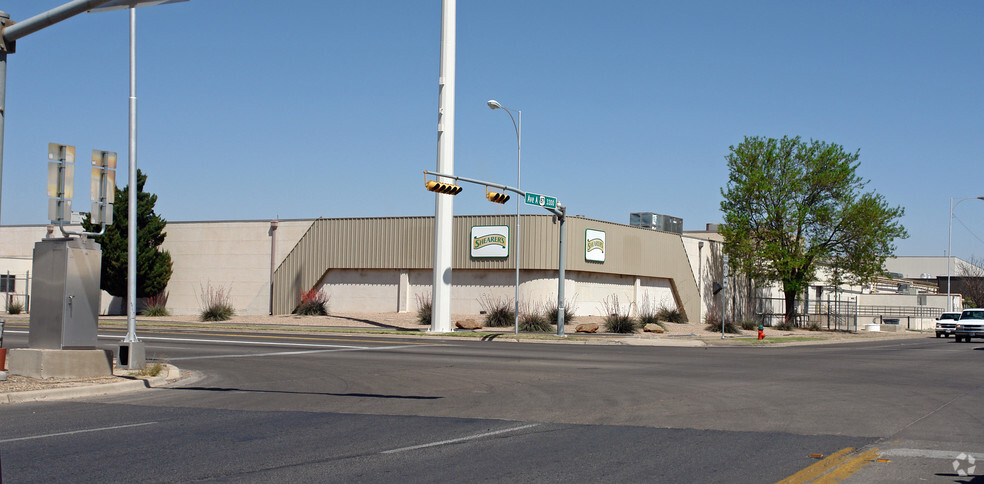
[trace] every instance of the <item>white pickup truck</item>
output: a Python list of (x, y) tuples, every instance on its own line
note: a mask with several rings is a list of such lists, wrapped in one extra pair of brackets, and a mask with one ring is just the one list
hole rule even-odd
[(960, 319), (956, 321), (956, 325), (954, 334), (956, 342), (966, 341), (970, 342), (972, 338), (984, 338), (984, 308), (977, 308), (975, 309), (964, 309), (961, 313)]

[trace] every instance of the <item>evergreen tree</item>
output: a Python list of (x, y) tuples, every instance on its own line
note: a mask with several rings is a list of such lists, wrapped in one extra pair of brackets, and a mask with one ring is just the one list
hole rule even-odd
[[(172, 273), (172, 262), (168, 252), (160, 250), (159, 246), (164, 242), (166, 235), (163, 231), (167, 221), (154, 212), (157, 195), (144, 192), (147, 176), (137, 169), (137, 238), (136, 297), (141, 298), (154, 296), (163, 292), (166, 287)], [(112, 225), (107, 226), (104, 234), (93, 238), (102, 248), (101, 288), (113, 296), (126, 298), (127, 294), (127, 280), (128, 186), (115, 189)], [(97, 232), (100, 226), (91, 224), (89, 215), (84, 215), (83, 228), (88, 232)]]

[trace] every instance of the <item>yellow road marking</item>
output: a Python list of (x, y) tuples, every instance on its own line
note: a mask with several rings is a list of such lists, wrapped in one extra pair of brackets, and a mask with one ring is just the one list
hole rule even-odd
[(822, 460), (817, 462), (778, 482), (777, 484), (798, 484), (811, 482), (829, 471), (849, 458), (849, 454), (855, 450), (853, 447), (848, 447), (834, 453)]
[(824, 475), (819, 479), (815, 481), (817, 484), (824, 483), (838, 483), (858, 472), (858, 471), (872, 462), (878, 455), (878, 449), (871, 449), (858, 455)]
[(838, 483), (851, 476), (875, 460), (878, 456), (878, 449), (871, 449), (853, 456), (856, 449), (849, 447), (839, 451), (820, 461), (784, 479), (776, 484), (797, 484), (812, 483), (816, 484), (827, 483)]

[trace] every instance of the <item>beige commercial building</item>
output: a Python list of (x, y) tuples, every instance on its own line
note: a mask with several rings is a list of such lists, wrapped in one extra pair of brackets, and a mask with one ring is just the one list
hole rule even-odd
[[(433, 276), (433, 217), (397, 217), (268, 221), (168, 222), (164, 247), (173, 257), (173, 274), (168, 287), (168, 309), (176, 315), (200, 313), (203, 295), (210, 290), (224, 290), (239, 314), (290, 314), (303, 292), (316, 288), (329, 298), (329, 310), (335, 313), (376, 313), (416, 311), (419, 301), (428, 299)], [(565, 297), (577, 315), (604, 315), (617, 300), (618, 309), (632, 314), (661, 307), (680, 310), (692, 320), (702, 318), (710, 301), (707, 289), (720, 269), (718, 242), (579, 217), (567, 217)], [(515, 290), (514, 215), (454, 217), (451, 312), (456, 315), (479, 315), (483, 298), (513, 299)], [(520, 309), (556, 303), (558, 287), (559, 226), (550, 215), (523, 215), (520, 262)], [(45, 226), (0, 226), (0, 272), (27, 276), (34, 243), (46, 236)], [(103, 312), (121, 313), (121, 301), (103, 293)]]

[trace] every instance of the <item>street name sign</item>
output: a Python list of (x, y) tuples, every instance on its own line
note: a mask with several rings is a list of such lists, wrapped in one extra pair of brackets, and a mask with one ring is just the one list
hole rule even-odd
[(557, 198), (533, 193), (525, 193), (525, 204), (534, 205), (550, 209), (556, 209), (557, 205)]

